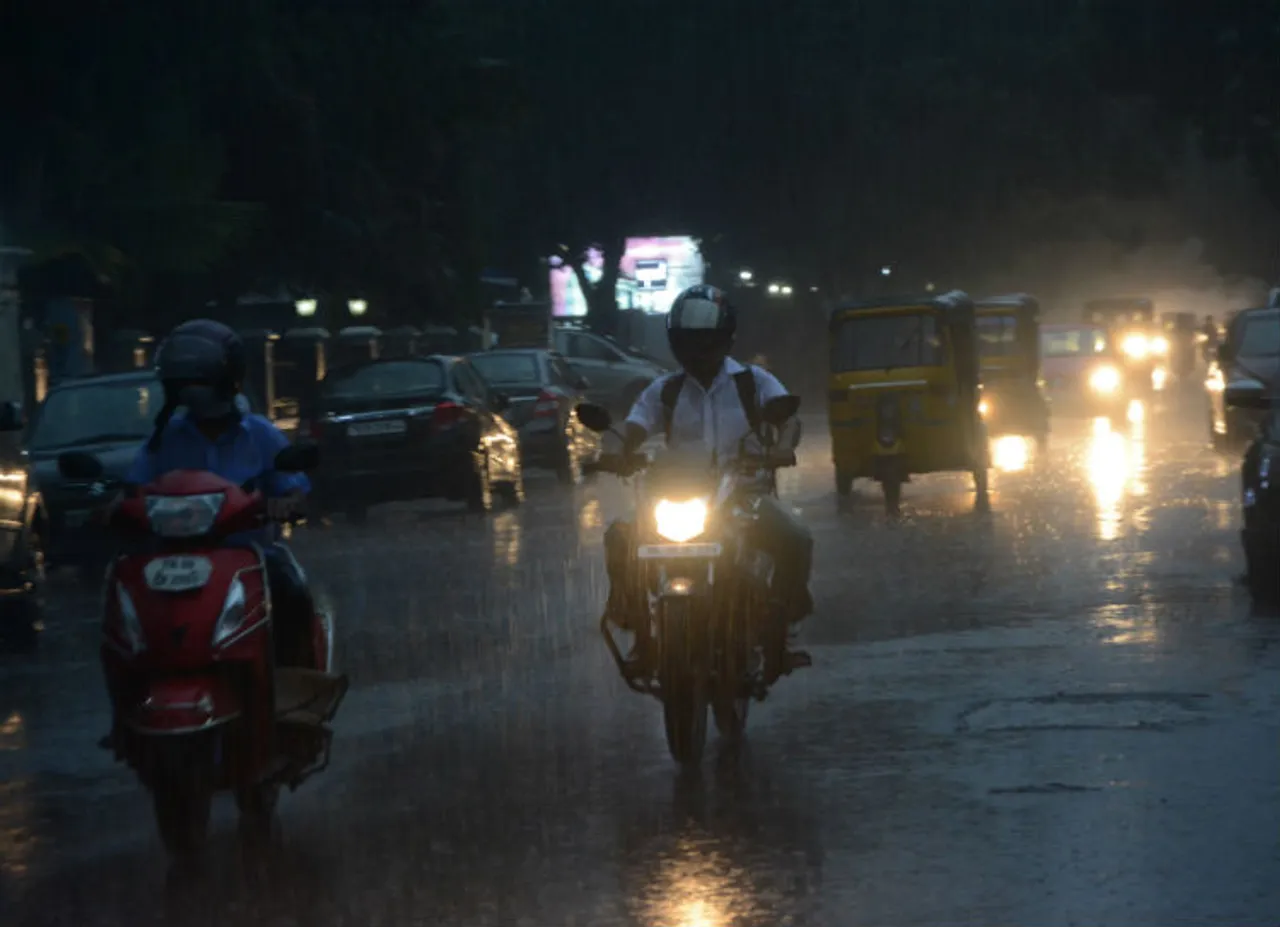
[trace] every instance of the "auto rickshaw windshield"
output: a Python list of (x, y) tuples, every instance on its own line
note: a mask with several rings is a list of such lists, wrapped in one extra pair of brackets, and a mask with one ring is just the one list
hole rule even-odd
[(979, 316), (976, 320), (979, 356), (983, 358), (1002, 357), (1016, 355), (1019, 350), (1017, 339), (1017, 319), (1011, 315), (998, 315), (996, 316)]
[(857, 315), (840, 322), (832, 342), (831, 369), (833, 373), (892, 368), (940, 366), (945, 360), (943, 336), (934, 312)]

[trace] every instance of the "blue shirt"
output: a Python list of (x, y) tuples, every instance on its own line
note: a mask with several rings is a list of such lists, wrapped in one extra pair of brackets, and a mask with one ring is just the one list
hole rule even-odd
[[(236, 484), (241, 484), (258, 477), (263, 477), (267, 495), (280, 496), (294, 491), (309, 492), (310, 482), (304, 473), (276, 473), (272, 468), (276, 454), (290, 443), (283, 433), (264, 417), (256, 414), (245, 414), (236, 425), (211, 441), (181, 413), (177, 413), (162, 432), (158, 447), (152, 453), (145, 445), (140, 448), (129, 469), (126, 480), (135, 484), (145, 484), (168, 472), (183, 469), (203, 470), (214, 473)], [(255, 532), (247, 537), (262, 536)]]

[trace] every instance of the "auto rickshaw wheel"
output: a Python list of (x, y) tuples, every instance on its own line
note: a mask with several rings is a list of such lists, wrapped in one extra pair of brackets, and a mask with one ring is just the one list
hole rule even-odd
[(900, 513), (902, 481), (894, 475), (882, 480), (882, 488), (884, 496), (886, 514), (891, 517), (897, 517)]

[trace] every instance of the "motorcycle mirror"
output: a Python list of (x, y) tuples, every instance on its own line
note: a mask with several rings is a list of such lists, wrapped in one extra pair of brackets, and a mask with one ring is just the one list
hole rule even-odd
[(789, 394), (772, 398), (764, 403), (761, 409), (761, 418), (765, 423), (775, 426), (779, 426), (796, 415), (801, 403), (801, 397)]
[(576, 415), (580, 423), (593, 432), (601, 433), (608, 431), (612, 424), (612, 419), (608, 410), (602, 406), (592, 403), (580, 403), (576, 410)]
[(59, 455), (57, 462), (60, 475), (67, 479), (76, 480), (95, 480), (102, 476), (104, 469), (102, 462), (96, 456), (80, 451), (69, 451)]
[(314, 469), (319, 465), (320, 459), (319, 448), (315, 443), (305, 442), (291, 445), (280, 450), (274, 459), (273, 468), (279, 472), (306, 472)]

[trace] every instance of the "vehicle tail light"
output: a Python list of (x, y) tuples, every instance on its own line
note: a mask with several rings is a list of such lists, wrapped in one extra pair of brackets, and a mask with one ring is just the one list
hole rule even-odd
[(465, 412), (465, 406), (449, 401), (444, 401), (437, 404), (434, 409), (431, 420), (431, 427), (433, 431), (439, 431), (455, 426), (462, 418)]
[(558, 398), (555, 394), (548, 391), (544, 391), (539, 394), (536, 400), (533, 411), (533, 417), (540, 418), (559, 417), (559, 402)]

